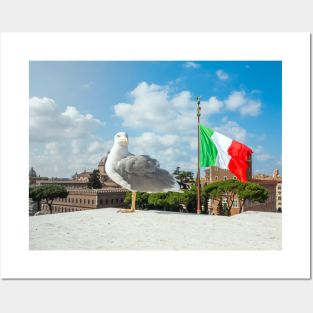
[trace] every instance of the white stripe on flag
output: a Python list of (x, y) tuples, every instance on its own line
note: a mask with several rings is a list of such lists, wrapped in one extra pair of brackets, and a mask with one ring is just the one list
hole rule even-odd
[(214, 132), (211, 138), (215, 144), (218, 152), (216, 163), (216, 167), (217, 166), (221, 168), (228, 169), (228, 165), (231, 158), (228, 153), (228, 149), (232, 143), (231, 139), (219, 133), (215, 132)]

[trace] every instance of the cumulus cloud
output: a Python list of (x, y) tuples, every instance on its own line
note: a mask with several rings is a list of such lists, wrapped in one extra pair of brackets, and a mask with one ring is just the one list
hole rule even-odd
[(95, 129), (104, 125), (104, 123), (97, 119), (91, 114), (81, 114), (75, 106), (68, 106), (65, 110), (61, 110), (53, 99), (34, 97), (30, 99), (30, 164), (34, 166), (41, 176), (57, 177), (56, 176), (70, 177), (74, 172), (86, 169), (95, 169), (99, 161), (106, 153), (111, 146), (112, 142), (106, 142), (94, 135)]
[(30, 99), (29, 107), (30, 127), (30, 140), (33, 141), (43, 142), (52, 138), (78, 138), (87, 134), (89, 134), (96, 128), (104, 124), (99, 120), (93, 117), (93, 115), (89, 114), (84, 115), (79, 112), (75, 106), (68, 106), (64, 112), (62, 111), (53, 99), (34, 97)]
[[(141, 82), (130, 93), (131, 101), (127, 103), (119, 103), (114, 106), (114, 111), (116, 116), (122, 118), (122, 125), (125, 127), (155, 131), (165, 133), (176, 131), (191, 132), (195, 129), (197, 123), (195, 106), (195, 100), (190, 91), (187, 90), (175, 93), (167, 85), (163, 86)], [(252, 99), (243, 91), (233, 91), (226, 99), (222, 99), (212, 96), (208, 99), (202, 99), (201, 103), (202, 111), (201, 109), (202, 118), (206, 119), (213, 114), (219, 113), (224, 110), (237, 111), (244, 116), (257, 116), (260, 112), (262, 103), (258, 100)]]
[(181, 162), (189, 163), (189, 168), (195, 169), (197, 165), (191, 163), (192, 158), (193, 154), (188, 153), (188, 147), (186, 150), (186, 145), (184, 145), (185, 138), (176, 134), (166, 134), (162, 135), (152, 132), (145, 132), (139, 136), (130, 138), (129, 141), (129, 149), (131, 153), (138, 154), (146, 154), (150, 156), (159, 160), (161, 167), (167, 169), (172, 172), (177, 166), (180, 166)]
[(216, 76), (217, 74), (218, 79), (223, 80), (228, 80), (229, 78), (229, 76), (224, 70), (220, 69), (216, 71)]
[(225, 117), (222, 121), (222, 124), (218, 126), (215, 128), (216, 130), (217, 131), (232, 139), (234, 139), (242, 143), (245, 143), (247, 138), (247, 131), (236, 122), (234, 121), (229, 120), (226, 118)]
[(254, 150), (254, 158), (259, 161), (267, 161), (273, 158), (272, 157), (272, 156), (265, 152), (264, 151), (263, 147), (261, 145), (257, 145)]
[[(119, 103), (114, 106), (115, 115), (123, 119), (123, 126), (131, 128), (140, 128), (165, 133), (169, 133), (175, 131), (194, 132), (197, 121), (196, 117), (195, 100), (192, 96), (190, 91), (183, 91), (176, 94), (171, 94), (168, 86), (161, 86), (153, 84), (150, 85), (145, 82), (141, 82), (137, 86), (130, 94), (132, 98), (132, 103)], [(212, 97), (207, 100), (202, 100), (202, 115), (204, 118), (212, 114), (217, 113), (223, 108), (223, 102), (218, 100), (216, 97)]]
[(184, 69), (185, 68), (197, 69), (200, 68), (200, 64), (194, 62), (188, 61), (189, 62), (185, 62), (183, 65)]
[(226, 108), (231, 111), (239, 110), (240, 114), (242, 115), (255, 116), (259, 115), (261, 108), (261, 101), (259, 100), (250, 99), (244, 91), (233, 91), (224, 102), (225, 102)]

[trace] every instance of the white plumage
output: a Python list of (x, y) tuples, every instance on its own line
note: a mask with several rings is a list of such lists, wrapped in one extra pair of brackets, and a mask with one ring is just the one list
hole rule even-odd
[(136, 192), (160, 192), (175, 191), (179, 193), (180, 189), (175, 179), (168, 171), (161, 169), (158, 161), (147, 155), (134, 155), (128, 152), (128, 135), (124, 132), (119, 132), (114, 137), (114, 143), (113, 147), (108, 155), (105, 167), (106, 173), (114, 182), (131, 191)]

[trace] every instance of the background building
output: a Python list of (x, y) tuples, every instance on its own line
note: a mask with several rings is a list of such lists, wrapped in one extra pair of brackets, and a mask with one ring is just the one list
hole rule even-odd
[[(282, 212), (282, 178), (279, 174), (278, 169), (275, 169), (272, 176), (267, 175), (263, 174), (259, 174), (252, 176), (252, 160), (250, 160), (250, 165), (248, 168), (247, 173), (248, 181), (259, 184), (265, 188), (268, 192), (268, 198), (265, 203), (262, 203), (246, 201), (243, 208), (243, 211), (252, 211), (275, 212)], [(233, 179), (237, 179), (229, 170), (216, 167), (209, 167), (205, 172), (205, 184), (209, 184), (214, 182)], [(218, 214), (218, 208), (217, 210), (218, 201), (213, 201), (209, 200), (208, 206), (211, 214)], [(239, 201), (237, 197), (234, 202), (231, 211), (231, 215), (238, 214), (240, 210)], [(226, 197), (225, 197), (222, 202), (226, 202)]]
[[(205, 170), (205, 183), (207, 184), (212, 183), (218, 181), (233, 179), (238, 179), (227, 169), (222, 169), (218, 167), (212, 166)], [(249, 165), (247, 169), (247, 176), (248, 180), (252, 180), (252, 159), (250, 155), (248, 162)]]
[[(126, 189), (118, 188), (111, 189), (105, 188), (107, 189), (91, 189), (69, 190), (69, 195), (65, 198), (59, 198), (54, 200), (52, 206), (52, 213), (58, 213), (78, 211), (92, 209), (104, 208), (109, 207), (124, 207), (124, 199), (127, 191)], [(46, 214), (50, 213), (49, 208), (47, 204), (43, 204), (41, 209), (42, 213)]]
[[(109, 207), (124, 207), (124, 201), (127, 190), (122, 188), (108, 177), (105, 171), (105, 165), (107, 158), (107, 156), (100, 160), (98, 167), (102, 189), (88, 189), (88, 183), (91, 171), (85, 171), (81, 173), (75, 173), (72, 177), (72, 179), (62, 178), (50, 178), (37, 176), (35, 170), (31, 167), (29, 175), (30, 186), (56, 184), (64, 186), (68, 190), (69, 194), (67, 198), (54, 199), (52, 207), (53, 213), (69, 212), (76, 211)], [(50, 213), (49, 209), (47, 204), (42, 203), (41, 208), (41, 212), (45, 214)]]

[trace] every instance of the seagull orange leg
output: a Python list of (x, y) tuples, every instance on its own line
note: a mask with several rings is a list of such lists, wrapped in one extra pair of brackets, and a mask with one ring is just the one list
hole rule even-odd
[(130, 213), (135, 212), (136, 208), (136, 192), (132, 192), (132, 201), (131, 208), (129, 209), (118, 210), (118, 212), (125, 213)]

